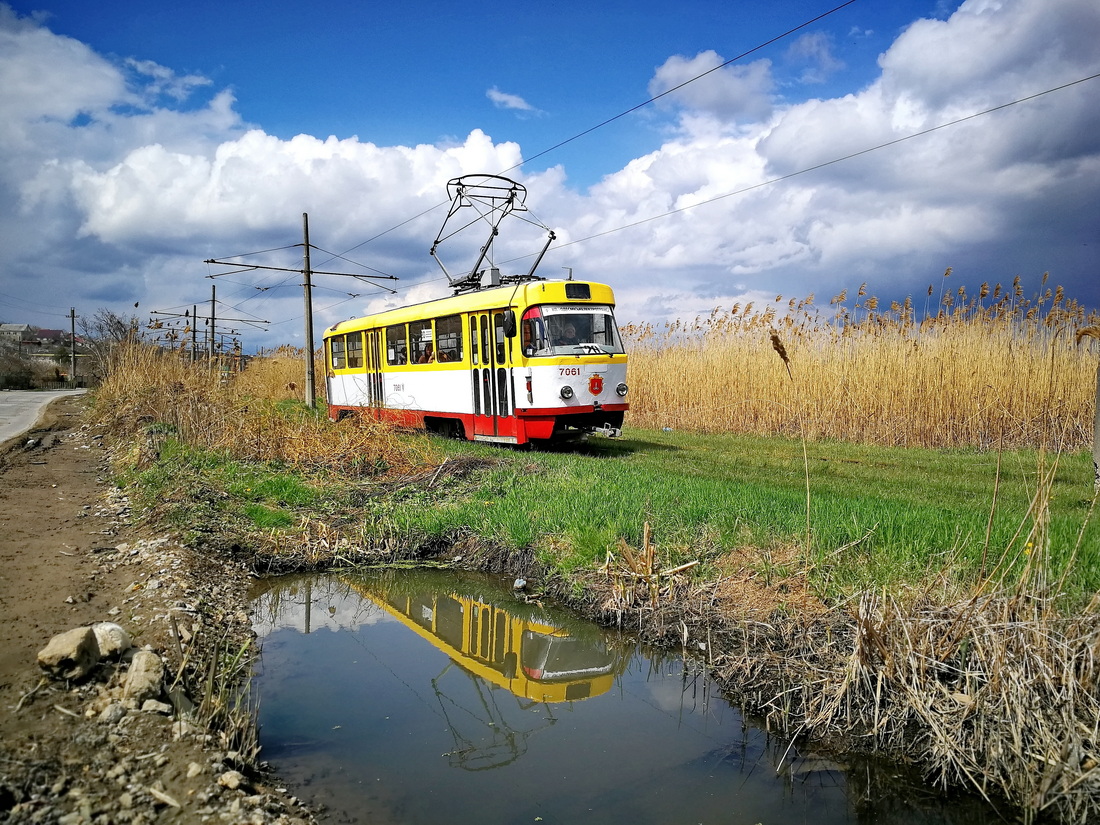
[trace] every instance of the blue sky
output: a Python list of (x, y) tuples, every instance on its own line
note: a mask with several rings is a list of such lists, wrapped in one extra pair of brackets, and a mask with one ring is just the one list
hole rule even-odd
[[(1079, 300), (1100, 307), (1096, 250), (1100, 240), (1100, 79), (809, 173), (802, 170), (1099, 73), (1100, 11), (1091, 0), (970, 0), (966, 3), (857, 1), (676, 92), (546, 154), (535, 155), (816, 17), (840, 4), (748, 2), (482, 4), (335, 2), (321, 4), (20, 0), (0, 8), (0, 199), (0, 321), (62, 327), (68, 310), (170, 311), (209, 300), (212, 269), (201, 260), (297, 243), (303, 212), (309, 212), (313, 243), (400, 278), (397, 297), (345, 279), (318, 279), (317, 327), (384, 306), (447, 294), (445, 282), (427, 252), (443, 217), (439, 210), (395, 229), (403, 221), (445, 200), (448, 177), (505, 170), (525, 184), (536, 215), (559, 233), (541, 271), (606, 281), (617, 290), (621, 322), (687, 317), (741, 301), (817, 295), (819, 302), (863, 283), (883, 300), (920, 296), (951, 265), (956, 284), (1009, 283), (1018, 274), (1033, 292), (1045, 270)], [(245, 332), (245, 347), (301, 342), (301, 294), (294, 276), (257, 275), (219, 279), (220, 315), (270, 319), (270, 328)], [(292, 266), (298, 251), (288, 250), (251, 261)]]

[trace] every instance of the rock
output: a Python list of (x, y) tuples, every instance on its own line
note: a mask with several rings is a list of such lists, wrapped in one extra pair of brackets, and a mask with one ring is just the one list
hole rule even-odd
[(128, 711), (126, 707), (120, 703), (115, 702), (110, 704), (105, 708), (101, 712), (98, 717), (98, 721), (112, 724), (118, 722), (126, 715)]
[(139, 702), (149, 699), (156, 699), (161, 695), (164, 673), (164, 666), (161, 658), (151, 651), (145, 650), (139, 650), (134, 656), (124, 683), (124, 696)]
[(95, 635), (102, 656), (119, 656), (131, 647), (131, 641), (128, 632), (118, 624), (111, 622), (99, 622), (92, 625), (92, 630)]
[(73, 629), (53, 637), (44, 649), (38, 653), (38, 662), (40, 666), (55, 675), (65, 679), (78, 680), (84, 678), (100, 661), (100, 652), (94, 631), (88, 627)]
[(221, 774), (218, 778), (218, 784), (231, 790), (236, 790), (242, 787), (245, 783), (245, 777), (239, 771), (231, 770)]
[(173, 709), (172, 705), (167, 703), (152, 699), (146, 699), (143, 703), (141, 707), (142, 712), (151, 713), (155, 713), (163, 715), (168, 715), (172, 713)]

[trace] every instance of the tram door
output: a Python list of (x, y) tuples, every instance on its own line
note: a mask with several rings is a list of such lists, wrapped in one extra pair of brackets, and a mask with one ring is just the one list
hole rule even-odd
[(368, 399), (370, 406), (377, 407), (382, 406), (384, 402), (383, 393), (383, 381), (381, 367), (382, 361), (379, 346), (379, 331), (371, 330), (366, 333), (366, 363)]
[(510, 341), (504, 335), (503, 310), (469, 315), (469, 329), (471, 360), (471, 387), (474, 416), (474, 436), (507, 437), (515, 435), (508, 366)]

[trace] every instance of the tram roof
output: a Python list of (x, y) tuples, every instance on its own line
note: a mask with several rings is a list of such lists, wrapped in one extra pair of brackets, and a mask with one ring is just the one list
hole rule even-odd
[[(487, 288), (423, 302), (338, 322), (325, 330), (324, 335), (389, 324), (441, 317), (462, 313), (505, 308), (518, 308), (540, 303), (563, 303), (615, 305), (612, 287), (597, 282), (573, 280), (538, 280)], [(588, 297), (580, 298), (567, 295), (567, 285), (588, 285)]]

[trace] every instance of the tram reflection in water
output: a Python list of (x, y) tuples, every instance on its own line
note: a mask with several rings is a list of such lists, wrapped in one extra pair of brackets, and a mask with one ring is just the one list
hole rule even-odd
[[(422, 572), (408, 580), (399, 575), (346, 579), (351, 588), (447, 655), (451, 661), (431, 683), (455, 740), (455, 749), (447, 754), (453, 765), (470, 770), (484, 770), (512, 762), (526, 750), (526, 738), (539, 729), (556, 723), (552, 704), (582, 700), (608, 692), (626, 662), (608, 643), (608, 635), (564, 611), (528, 603), (505, 594), (497, 585), (458, 591), (453, 574), (426, 577)], [(502, 688), (517, 697), (520, 716), (501, 707), (494, 688)], [(526, 712), (540, 704), (545, 706), (539, 716)]]

